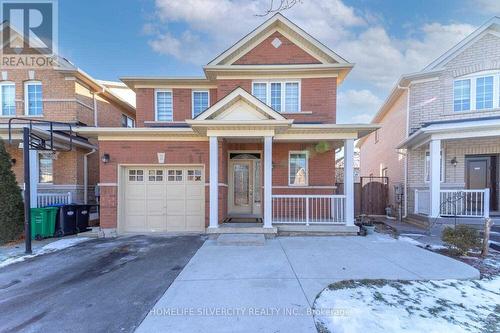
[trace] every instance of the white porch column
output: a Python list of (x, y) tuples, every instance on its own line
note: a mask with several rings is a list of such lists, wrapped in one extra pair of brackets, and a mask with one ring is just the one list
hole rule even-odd
[(430, 140), (430, 166), (429, 170), (430, 174), (430, 217), (439, 217), (440, 213), (440, 198), (441, 164), (441, 140)]
[(265, 136), (264, 139), (264, 224), (263, 228), (272, 228), (272, 146), (273, 138), (270, 136)]
[(215, 136), (209, 136), (209, 169), (210, 171), (209, 180), (210, 205), (209, 210), (209, 228), (218, 228), (218, 138)]
[(345, 221), (347, 226), (354, 226), (354, 139), (345, 139), (344, 142), (344, 195), (346, 196), (345, 205)]

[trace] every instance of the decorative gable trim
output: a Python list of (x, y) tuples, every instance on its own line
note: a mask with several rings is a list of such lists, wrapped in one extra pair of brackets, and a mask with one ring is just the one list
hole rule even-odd
[(277, 13), (258, 27), (221, 54), (207, 64), (207, 66), (227, 65), (233, 63), (239, 58), (275, 32), (278, 31), (285, 37), (319, 60), (323, 63), (334, 63), (349, 64), (346, 60), (337, 54), (289, 20), (279, 13)]
[(275, 111), (270, 107), (240, 87), (238, 87), (229, 94), (200, 114), (193, 120), (197, 121), (210, 120), (219, 112), (222, 111), (221, 114), (227, 116), (225, 113), (225, 109), (229, 106), (239, 101), (239, 100), (243, 100), (248, 104), (254, 107), (256, 111), (254, 112), (259, 112), (263, 115), (265, 115), (265, 118), (271, 120), (286, 120), (286, 118), (279, 113)]

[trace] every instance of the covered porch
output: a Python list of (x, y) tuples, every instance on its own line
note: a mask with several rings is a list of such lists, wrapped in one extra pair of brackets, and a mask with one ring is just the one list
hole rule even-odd
[[(354, 140), (374, 130), (377, 126), (367, 125), (306, 124), (297, 124), (286, 118), (241, 89), (237, 89), (193, 120), (187, 121), (194, 131), (207, 136), (209, 140), (208, 233), (235, 233), (238, 226), (242, 232), (257, 233), (274, 233), (279, 229), (291, 231), (322, 230), (344, 233), (354, 233), (358, 230), (354, 223), (354, 170), (353, 166)], [(335, 178), (335, 149), (343, 147), (345, 156), (345, 184), (344, 193), (336, 195)], [(251, 225), (237, 222), (253, 222)]]
[(400, 148), (405, 149), (408, 156), (408, 212), (434, 219), (458, 218), (463, 219), (464, 223), (481, 222), (484, 218), (498, 216), (499, 207), (500, 133), (500, 119), (481, 119), (432, 123), (415, 132)]

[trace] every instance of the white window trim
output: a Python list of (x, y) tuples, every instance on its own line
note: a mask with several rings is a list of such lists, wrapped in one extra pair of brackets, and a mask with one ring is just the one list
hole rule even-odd
[(154, 94), (155, 113), (155, 121), (161, 121), (159, 120), (158, 119), (157, 98), (157, 94), (160, 92), (170, 92), (172, 97), (172, 116), (171, 120), (163, 120), (160, 122), (173, 122), (174, 116), (174, 101), (173, 90), (171, 89), (155, 89)]
[[(309, 176), (309, 152), (306, 150), (302, 151), (289, 151), (288, 158), (288, 172), (287, 176), (288, 180), (288, 186), (297, 187), (304, 187), (309, 186), (309, 180), (308, 182)], [(291, 172), (290, 163), (290, 158), (291, 154), (305, 154), (306, 156), (306, 181), (304, 185), (291, 184), (290, 179), (290, 170)]]
[[(455, 78), (453, 82), (453, 95), (452, 108), (453, 112), (459, 113), (463, 112), (480, 111), (478, 112), (492, 110), (500, 108), (500, 71), (495, 70), (491, 71), (484, 71), (471, 74)], [(493, 75), (493, 103), (492, 108), (477, 109), (476, 105), (477, 79), (484, 77), (488, 77)], [(454, 106), (455, 94), (454, 89), (455, 81), (469, 80), (470, 84), (470, 109), (468, 110), (455, 111)]]
[[(271, 83), (281, 83), (281, 104), (282, 110), (276, 112), (287, 114), (287, 113), (291, 114), (300, 113), (301, 111), (301, 79), (283, 80), (277, 80), (272, 79), (268, 80), (252, 80), (252, 95), (254, 95), (254, 84), (266, 84), (266, 101), (265, 103), (269, 106), (271, 106)], [(286, 107), (285, 88), (286, 83), (298, 83), (298, 111), (288, 111), (284, 108)]]
[[(15, 82), (11, 81), (3, 81), (1, 82), (0, 83), (0, 117), (15, 117), (17, 112), (16, 103), (16, 86)], [(2, 97), (3, 99), (1, 92), (3, 86), (14, 86), (14, 114), (12, 115), (5, 115), (3, 114), (2, 105)]]
[(37, 163), (38, 167), (38, 183), (41, 184), (53, 184), (54, 182), (54, 159), (52, 159), (52, 181), (50, 182), (41, 182), (41, 174), (40, 160), (43, 156), (43, 153), (39, 152), (41, 153), (38, 153), (38, 159)]
[[(440, 154), (441, 158), (441, 177), (440, 182), (443, 183), (445, 182), (445, 175), (446, 157), (444, 149), (441, 149)], [(427, 178), (426, 175), (429, 170), (425, 170), (427, 169), (426, 165), (427, 165), (426, 161), (427, 155), (428, 153), (430, 157), (430, 150), (426, 150), (424, 154), (424, 182), (426, 183), (430, 183), (430, 176), (428, 181), (426, 178)]]
[[(194, 93), (197, 92), (206, 92), (208, 95), (208, 104), (207, 109), (210, 108), (210, 91), (207, 89), (200, 89), (198, 90), (192, 90), (191, 94), (192, 114), (192, 119), (196, 118), (195, 117), (194, 110)], [(200, 114), (204, 112), (205, 110), (200, 113)]]
[(24, 84), (24, 112), (25, 116), (32, 117), (43, 117), (44, 110), (43, 105), (43, 90), (42, 91), (42, 101), (41, 99), (42, 105), (42, 110), (41, 114), (37, 115), (30, 115), (29, 112), (28, 90), (28, 85), (39, 85), (43, 88), (42, 83), (41, 81), (35, 80), (31, 80), (29, 81), (25, 81)]

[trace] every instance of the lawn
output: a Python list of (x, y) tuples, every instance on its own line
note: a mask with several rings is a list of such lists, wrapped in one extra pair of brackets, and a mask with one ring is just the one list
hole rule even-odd
[[(479, 280), (406, 281), (369, 280), (343, 281), (331, 285), (320, 293), (314, 304), (316, 316), (315, 320), (319, 332), (351, 333), (358, 332), (424, 332), (428, 333), (439, 332), (500, 332), (500, 275), (496, 274)], [(498, 260), (487, 259), (484, 263), (498, 269)]]

